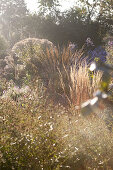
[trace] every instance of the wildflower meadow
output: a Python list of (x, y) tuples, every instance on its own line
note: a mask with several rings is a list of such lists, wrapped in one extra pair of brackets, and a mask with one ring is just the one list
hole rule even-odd
[[(18, 43), (13, 47), (9, 57), (5, 58), (7, 64), (4, 68), (4, 73), (1, 77), (0, 88), (0, 170), (4, 170), (64, 170), (68, 169), (73, 170), (104, 169), (113, 169), (113, 105), (112, 80), (112, 66), (110, 65), (113, 58), (112, 52), (111, 42), (105, 47), (94, 47), (90, 50), (84, 47), (80, 49), (76, 48), (74, 52), (67, 46), (62, 47), (64, 48), (56, 47), (53, 44), (46, 40), (27, 39)], [(94, 95), (100, 88), (100, 93), (96, 93), (96, 105), (93, 99)], [(98, 61), (105, 65), (98, 66)], [(11, 79), (6, 79), (8, 74)], [(92, 70), (92, 76), (88, 73)], [(99, 98), (99, 94), (105, 96)], [(93, 61), (95, 65), (90, 66)], [(88, 115), (89, 109), (92, 109), (89, 114)], [(106, 71), (108, 79), (106, 79)]]

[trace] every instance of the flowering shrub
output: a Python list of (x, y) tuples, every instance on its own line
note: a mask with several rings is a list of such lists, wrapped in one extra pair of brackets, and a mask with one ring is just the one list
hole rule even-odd
[[(21, 85), (25, 83), (26, 80), (26, 84), (29, 83), (30, 80), (34, 78), (34, 75), (37, 76), (37, 66), (38, 68), (42, 66), (41, 62), (44, 64), (46, 57), (44, 54), (44, 53), (46, 50), (46, 48), (53, 48), (53, 43), (45, 39), (28, 38), (16, 43), (13, 47), (9, 56), (6, 56), (4, 60), (5, 64), (3, 68), (4, 77), (8, 80), (9, 80), (13, 79), (17, 85)], [(0, 63), (1, 65), (1, 61)], [(39, 68), (38, 70), (40, 70)]]
[(103, 62), (104, 63), (106, 62), (107, 58), (107, 53), (105, 48), (101, 46), (95, 47), (95, 45), (94, 45), (92, 40), (89, 38), (88, 37), (84, 45), (80, 51), (81, 51), (81, 54), (76, 52), (75, 53), (73, 56), (75, 62), (78, 58), (77, 64), (83, 63), (81, 64), (84, 66), (86, 65), (84, 64), (86, 61), (87, 65), (88, 65), (92, 63), (93, 61), (97, 61), (99, 60)]
[(27, 86), (20, 88), (17, 86), (13, 86), (15, 87), (8, 87), (8, 89), (3, 91), (3, 96), (2, 94), (1, 99), (9, 99), (10, 98), (16, 101), (18, 101), (18, 99), (28, 93), (30, 93), (30, 88)]
[(103, 62), (106, 62), (106, 59), (107, 53), (103, 47), (100, 46), (98, 47), (93, 50), (89, 50), (88, 53), (87, 63), (89, 64), (90, 63), (93, 61), (97, 61), (95, 60), (97, 59)]

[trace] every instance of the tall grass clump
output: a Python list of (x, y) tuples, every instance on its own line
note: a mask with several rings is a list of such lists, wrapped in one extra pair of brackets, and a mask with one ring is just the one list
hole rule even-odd
[(77, 72), (76, 65), (73, 66), (75, 67), (71, 67), (70, 76), (72, 85), (70, 89), (70, 94), (72, 103), (77, 106), (79, 106), (84, 102), (92, 97), (92, 95), (97, 89), (98, 88), (101, 77), (101, 73), (98, 72), (93, 75), (93, 77), (90, 77), (88, 70), (88, 68), (86, 64), (83, 66), (81, 65), (80, 64), (79, 69)]
[(48, 80), (48, 84), (47, 89), (48, 89), (50, 94), (52, 94), (53, 98), (55, 97), (55, 101), (57, 101), (62, 102), (65, 106), (67, 105), (72, 106), (70, 105), (80, 106), (81, 103), (92, 97), (93, 92), (98, 88), (99, 82), (101, 77), (101, 73), (97, 72), (93, 77), (94, 78), (90, 77), (90, 76), (88, 72), (88, 66), (86, 63), (86, 58), (88, 57), (82, 59), (83, 55), (83, 50), (76, 51), (75, 54), (72, 54), (68, 48), (64, 48), (62, 51), (57, 48), (53, 51), (54, 50), (48, 50), (47, 48), (46, 54), (45, 54), (47, 58), (47, 64), (44, 65), (47, 67), (44, 67), (44, 77), (47, 73)]

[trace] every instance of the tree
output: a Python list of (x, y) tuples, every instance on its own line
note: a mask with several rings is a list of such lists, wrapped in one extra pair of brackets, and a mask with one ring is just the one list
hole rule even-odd
[(111, 0), (102, 0), (100, 1), (96, 0), (92, 0), (92, 2), (91, 2), (88, 0), (78, 0), (81, 2), (82, 6), (84, 6), (86, 8), (87, 12), (87, 21), (88, 23), (92, 21), (93, 20), (95, 20), (104, 26), (109, 30), (109, 29), (113, 29), (112, 24), (113, 26), (113, 1)]
[(53, 20), (57, 22), (58, 18), (59, 18), (60, 12), (58, 7), (60, 6), (59, 0), (38, 0), (40, 10), (39, 13), (40, 16), (46, 16), (47, 17), (48, 16), (53, 18)]
[[(59, 6), (59, 0), (38, 0), (38, 2), (40, 5), (41, 10), (42, 10), (46, 11), (47, 10), (51, 11), (52, 10), (56, 10), (57, 6)], [(45, 10), (44, 9), (45, 7)]]
[(113, 1), (111, 0), (102, 0), (100, 4), (99, 14), (97, 18), (98, 22), (100, 22), (103, 26), (104, 24), (104, 28), (105, 26), (106, 30), (109, 30), (113, 35)]
[(25, 2), (23, 1), (25, 0), (1, 0), (0, 3), (0, 12), (1, 14), (0, 19), (2, 27), (2, 33), (7, 40), (12, 44), (13, 44), (20, 39), (22, 39), (24, 26), (24, 22), (23, 21), (25, 17), (28, 13)]

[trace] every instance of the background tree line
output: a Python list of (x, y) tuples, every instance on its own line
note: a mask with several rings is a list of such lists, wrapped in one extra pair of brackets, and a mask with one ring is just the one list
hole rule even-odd
[(59, 8), (61, 0), (36, 0), (39, 4), (39, 10), (37, 9), (38, 13), (32, 14), (28, 11), (27, 6), (24, 0), (0, 0), (0, 32), (1, 34), (9, 44), (10, 47), (14, 45), (18, 41), (30, 37), (42, 38), (46, 38), (53, 42), (54, 44), (58, 44), (62, 45), (66, 44), (70, 41), (76, 42), (79, 46), (83, 45), (87, 37), (91, 37), (96, 45), (100, 44), (102, 39), (108, 31), (111, 34), (113, 34), (113, 17), (112, 15), (113, 11), (113, 7), (112, 0), (101, 0), (103, 1), (93, 0), (91, 4), (88, 0), (79, 0), (79, 6), (74, 6), (70, 9), (62, 13)]

